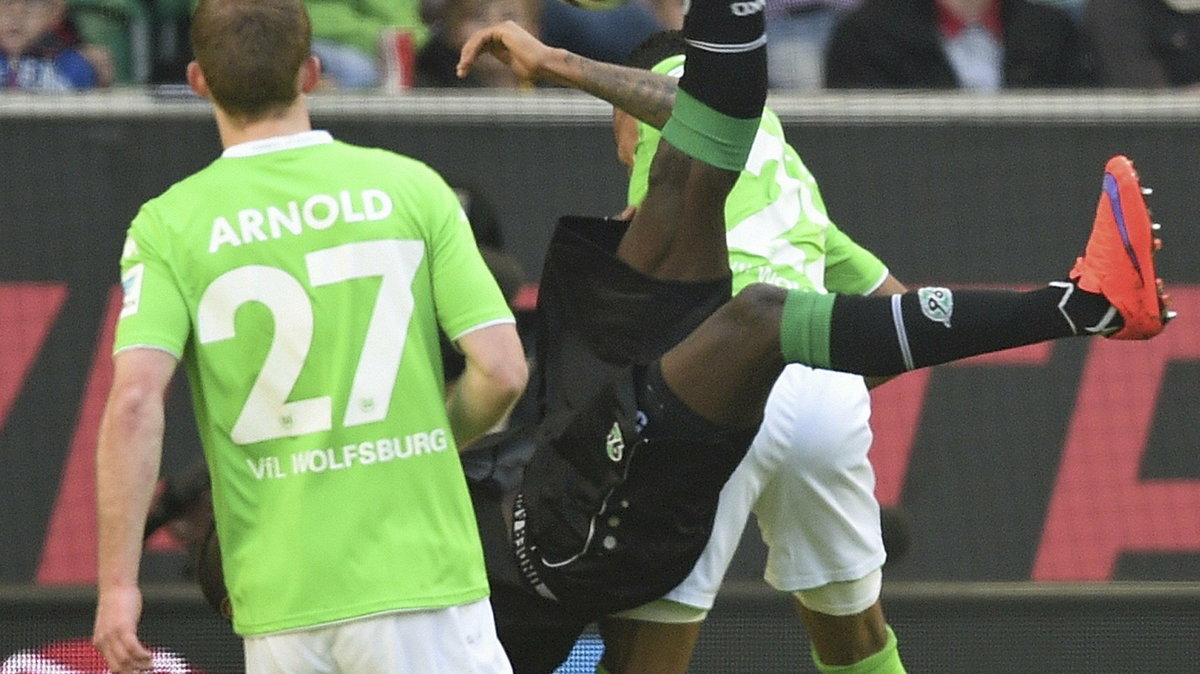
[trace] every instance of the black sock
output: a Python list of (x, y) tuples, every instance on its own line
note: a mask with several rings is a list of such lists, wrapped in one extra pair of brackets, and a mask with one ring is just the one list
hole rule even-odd
[(765, 28), (762, 0), (746, 0), (729, 4), (727, 0), (694, 0), (684, 22), (683, 36), (687, 42), (685, 67), (670, 119), (663, 128), (662, 139), (686, 155), (718, 168), (740, 172), (744, 167), (759, 126), (767, 89), (766, 74)]
[[(1072, 284), (1056, 284), (1027, 292), (997, 290), (948, 290), (944, 288), (925, 288), (892, 297), (837, 296), (831, 313), (830, 368), (867, 375), (890, 375), (977, 355), (1080, 334), (1089, 334), (1087, 328), (1104, 324), (1106, 317), (1112, 318), (1111, 306), (1102, 296), (1082, 291)], [(1119, 315), (1113, 324), (1092, 333), (1099, 334), (1120, 326)]]
[(693, 0), (684, 21), (683, 32), (687, 41), (685, 69), (678, 88), (713, 110), (735, 118), (756, 118), (760, 116), (766, 96), (767, 85), (765, 25), (763, 0), (747, 0), (732, 3), (728, 0)]

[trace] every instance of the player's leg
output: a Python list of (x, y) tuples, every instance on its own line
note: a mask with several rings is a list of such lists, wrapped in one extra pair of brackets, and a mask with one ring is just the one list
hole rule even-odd
[(898, 674), (905, 672), (899, 657), (898, 642), (894, 633), (885, 621), (881, 602), (877, 600), (866, 609), (853, 614), (843, 615), (814, 610), (805, 605), (801, 599), (795, 598), (795, 605), (811, 641), (813, 658), (818, 670), (850, 673), (859, 671)]
[(790, 594), (805, 625), (818, 666), (846, 666), (867, 662), (879, 672), (903, 672), (893, 636), (886, 625), (880, 604), (881, 568), (886, 558), (879, 506), (874, 496), (875, 476), (867, 454), (873, 438), (869, 424), (871, 400), (861, 377), (797, 366), (787, 367), (770, 395), (759, 439), (772, 440), (783, 457), (753, 509), (769, 554), (764, 577), (773, 588)]
[(1025, 293), (994, 291), (953, 291), (932, 287), (863, 304), (860, 297), (787, 297), (781, 320), (781, 346), (786, 359), (865, 374), (892, 374), (988, 352), (1074, 335), (1100, 334), (1122, 339), (1146, 339), (1159, 333), (1172, 314), (1166, 310), (1161, 280), (1155, 275), (1154, 254), (1162, 243), (1156, 239), (1133, 164), (1123, 157), (1114, 157), (1107, 165), (1093, 229), (1084, 254), (1070, 271), (1070, 280), (1051, 283), (1045, 288)]
[(1033, 291), (921, 289), (889, 297), (839, 296), (787, 291), (769, 286), (749, 286), (662, 358), (664, 376), (679, 400), (707, 418), (731, 424), (738, 407), (762, 391), (762, 373), (769, 372), (776, 359), (866, 375), (892, 375), (971, 356), (1076, 335), (1103, 335), (1128, 339), (1147, 339), (1159, 333), (1173, 314), (1165, 309), (1167, 298), (1155, 273), (1153, 255), (1159, 246), (1132, 165), (1122, 156), (1109, 161), (1096, 221), (1085, 252), (1070, 273), (1070, 278)]
[(722, 490), (711, 538), (689, 576), (661, 600), (607, 618), (600, 629), (606, 646), (604, 661), (609, 672), (686, 672), (701, 622), (714, 602), (751, 512), (755, 512), (769, 552), (765, 578), (774, 588), (793, 594), (809, 633), (819, 663), (844, 666), (868, 659), (886, 649), (890, 638), (879, 604), (879, 570), (885, 559), (878, 505), (873, 496), (874, 476), (867, 455), (871, 441), (869, 396), (861, 377), (798, 366), (786, 368), (770, 393), (763, 422), (748, 452)]
[[(658, 620), (646, 620), (610, 617), (600, 621), (600, 632), (604, 642), (604, 653), (597, 671), (606, 674), (682, 674), (687, 671), (702, 624), (701, 620), (686, 622), (662, 622)], [(667, 606), (666, 600), (659, 600), (655, 606)]]
[(766, 96), (766, 63), (765, 26), (761, 6), (742, 2), (749, 11), (732, 13), (727, 2), (716, 0), (693, 0), (684, 22), (688, 67), (680, 81), (676, 101), (651, 168), (647, 195), (619, 246), (617, 255), (636, 270), (657, 278), (674, 280), (711, 279), (729, 276), (724, 217), (724, 200), (744, 166), (759, 125)]

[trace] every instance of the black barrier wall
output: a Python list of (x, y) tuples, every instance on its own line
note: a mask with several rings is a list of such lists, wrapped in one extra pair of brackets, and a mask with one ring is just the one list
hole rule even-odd
[[(883, 598), (908, 671), (928, 674), (1193, 674), (1200, 659), (1200, 586), (1139, 585), (1098, 588), (1070, 586), (1049, 590), (1024, 584), (957, 584), (953, 587), (897, 583), (885, 588)], [(807, 650), (807, 638), (788, 603), (765, 592), (734, 585), (718, 601), (702, 631), (689, 671), (695, 674), (732, 674), (816, 673)], [(0, 585), (0, 663), (18, 672), (59, 672), (38, 660), (48, 644), (69, 644), (81, 655), (63, 659), (75, 665), (85, 662), (94, 601), (87, 592), (9, 590)], [(190, 665), (168, 671), (234, 674), (243, 671), (241, 642), (193, 591), (153, 587), (146, 589), (141, 637), (149, 647), (170, 652)], [(561, 670), (566, 674), (592, 673), (597, 653), (582, 651)], [(595, 645), (597, 636), (588, 633), (581, 642)]]
[[(1200, 275), (1199, 104), (1171, 98), (927, 98), (897, 97), (779, 99), (790, 138), (817, 177), (834, 221), (885, 260), (900, 279), (915, 283), (1032, 285), (1063, 276), (1082, 247), (1095, 206), (1104, 162), (1111, 154), (1128, 153), (1156, 193), (1151, 204), (1168, 242), (1158, 264), (1174, 290), (1182, 317), (1160, 341), (1134, 346), (1080, 340), (908, 375), (878, 391), (875, 422), (880, 501), (905, 508), (913, 524), (913, 552), (889, 571), (889, 578), (919, 580), (1200, 580), (1200, 368)], [(89, 457), (106, 380), (106, 344), (124, 229), (141, 203), (216, 157), (220, 145), (204, 106), (176, 101), (75, 97), (0, 100), (0, 167), (0, 465), (0, 583), (87, 584), (94, 578)], [(457, 185), (470, 186), (493, 202), (510, 248), (534, 279), (555, 217), (563, 213), (612, 214), (623, 207), (624, 176), (613, 155), (607, 109), (575, 96), (317, 101), (315, 120), (344, 141), (386, 147), (424, 160)], [(197, 449), (183, 392), (173, 402), (164, 471), (179, 470), (195, 459)], [(150, 578), (178, 580), (182, 555), (161, 540), (149, 556), (145, 571)], [(762, 572), (762, 550), (752, 530), (733, 574), (752, 579)]]

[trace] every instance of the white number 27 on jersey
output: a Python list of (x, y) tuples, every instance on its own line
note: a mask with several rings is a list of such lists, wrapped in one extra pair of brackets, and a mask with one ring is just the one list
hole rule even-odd
[[(232, 440), (242, 445), (283, 437), (293, 437), (332, 428), (332, 403), (330, 395), (287, 401), (308, 357), (314, 329), (314, 309), (302, 282), (279, 268), (249, 264), (222, 274), (205, 289), (198, 306), (197, 335), (201, 345), (234, 338), (236, 310), (247, 302), (260, 302), (271, 312), (275, 325), (273, 340), (263, 364), (231, 432)], [(355, 372), (342, 425), (351, 426), (382, 420), (387, 414), (413, 310), (412, 282), (425, 251), (423, 241), (384, 240), (344, 244), (305, 255), (310, 285), (317, 287), (360, 278), (381, 277), (379, 290)]]

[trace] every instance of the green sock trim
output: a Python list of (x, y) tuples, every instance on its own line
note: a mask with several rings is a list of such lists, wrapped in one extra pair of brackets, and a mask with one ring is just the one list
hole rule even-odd
[(679, 150), (692, 157), (719, 168), (736, 171), (743, 170), (761, 121), (761, 116), (748, 119), (736, 118), (718, 112), (680, 89), (676, 94), (675, 104), (670, 118), (662, 131), (662, 138)]
[(863, 660), (853, 664), (840, 666), (830, 665), (821, 662), (815, 650), (812, 651), (812, 657), (819, 671), (828, 674), (907, 674), (899, 657), (897, 638), (890, 626), (885, 626), (887, 637), (887, 641), (883, 649)]
[(832, 313), (835, 295), (793, 290), (789, 292), (784, 305), (780, 321), (780, 350), (785, 361), (791, 363), (803, 363), (815, 367), (826, 368), (830, 367), (830, 338)]
[(595, 670), (595, 674), (610, 674), (606, 667), (600, 662), (598, 662)]

